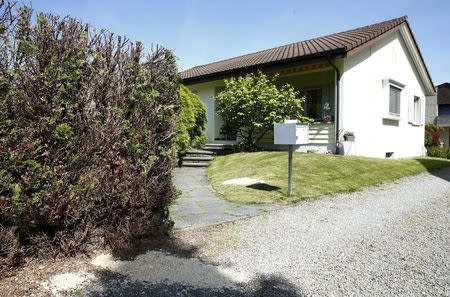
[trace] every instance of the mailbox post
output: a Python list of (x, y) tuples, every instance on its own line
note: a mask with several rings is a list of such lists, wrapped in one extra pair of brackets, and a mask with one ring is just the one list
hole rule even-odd
[(293, 157), (294, 147), (293, 145), (289, 145), (288, 158), (288, 197), (291, 197), (292, 195), (292, 180), (293, 162)]
[(309, 125), (305, 124), (298, 124), (296, 120), (285, 120), (284, 123), (274, 125), (274, 144), (279, 145), (288, 145), (288, 196), (290, 197), (292, 194), (292, 182), (293, 160), (293, 155), (295, 148), (303, 144), (309, 144)]

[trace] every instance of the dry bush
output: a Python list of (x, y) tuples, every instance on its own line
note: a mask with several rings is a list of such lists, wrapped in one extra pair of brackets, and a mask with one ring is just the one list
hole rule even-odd
[(170, 175), (174, 165), (173, 137), (175, 133), (178, 110), (178, 77), (175, 57), (170, 50), (156, 47), (146, 56), (142, 45), (104, 31), (95, 31), (76, 19), (38, 13), (34, 19), (32, 9), (1, 2), (0, 7), (0, 265), (0, 274), (30, 255), (71, 255), (84, 251), (95, 238), (114, 248), (121, 248), (140, 238), (165, 233), (171, 225), (168, 219), (167, 207), (176, 196)]

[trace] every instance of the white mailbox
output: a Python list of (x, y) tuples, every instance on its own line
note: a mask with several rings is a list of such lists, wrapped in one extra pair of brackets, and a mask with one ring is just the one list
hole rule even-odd
[(294, 121), (291, 120), (281, 124), (274, 124), (274, 144), (283, 145), (300, 145), (309, 143), (309, 125), (305, 124), (298, 124)]

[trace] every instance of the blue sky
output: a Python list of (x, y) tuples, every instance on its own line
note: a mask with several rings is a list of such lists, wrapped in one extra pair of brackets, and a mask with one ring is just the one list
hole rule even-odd
[(361, 26), (401, 16), (408, 15), (411, 26), (435, 84), (450, 81), (450, 22), (449, 18), (450, 4), (449, 0), (395, 1), (380, 0), (374, 1), (339, 1), (261, 0), (257, 1), (233, 0), (162, 0), (158, 1), (118, 0), (31, 0), (34, 10), (73, 16), (99, 28), (105, 28), (134, 40), (141, 40), (148, 49), (153, 44), (159, 44), (175, 50), (181, 70), (195, 66), (247, 53)]

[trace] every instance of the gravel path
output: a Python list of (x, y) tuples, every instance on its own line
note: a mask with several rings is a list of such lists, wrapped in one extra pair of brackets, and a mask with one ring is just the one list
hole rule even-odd
[[(97, 256), (81, 273), (68, 275), (77, 279), (84, 274), (89, 276), (82, 286), (68, 291), (66, 295), (97, 296), (236, 296), (243, 297), (276, 296), (450, 296), (450, 167), (437, 173), (405, 178), (396, 183), (368, 189), (362, 192), (342, 194), (309, 201), (254, 217), (248, 218), (218, 226), (180, 232), (175, 236), (190, 250), (150, 251), (131, 261), (119, 261), (106, 254)], [(54, 292), (58, 292), (58, 285), (65, 284), (65, 279), (57, 276), (45, 283)]]
[(228, 231), (228, 236), (233, 242), (227, 251), (216, 250), (215, 259), (220, 265), (237, 268), (241, 273), (256, 275), (281, 275), (304, 294), (320, 296), (328, 295), (389, 296), (450, 296), (450, 168), (435, 175), (427, 174), (403, 179), (401, 182), (356, 193), (338, 195), (300, 204), (294, 207), (247, 220), (231, 227)]

